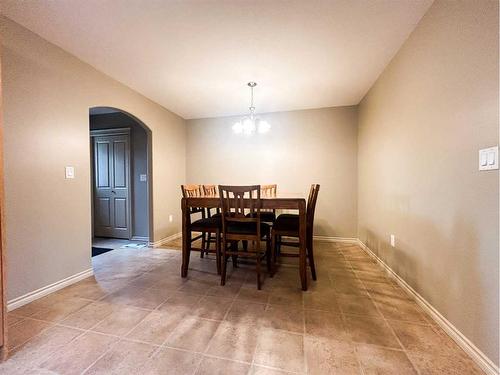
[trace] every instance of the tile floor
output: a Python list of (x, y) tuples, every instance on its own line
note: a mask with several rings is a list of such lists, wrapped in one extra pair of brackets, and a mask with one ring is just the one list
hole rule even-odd
[(0, 374), (286, 374), (478, 374), (482, 373), (440, 328), (436, 326), (378, 267), (359, 247), (328, 243), (316, 243), (316, 258), (319, 280), (310, 284), (310, 290), (304, 293), (300, 291), (296, 259), (290, 258), (282, 265), (274, 278), (265, 278), (262, 291), (256, 291), (254, 269), (244, 265), (234, 270), (230, 265), (227, 286), (220, 287), (213, 259), (200, 259), (196, 253), (192, 255), (189, 277), (185, 280), (179, 276), (181, 258), (177, 242), (165, 249), (120, 249), (93, 258), (95, 275), (69, 287), (8, 313), (10, 358), (0, 366)]

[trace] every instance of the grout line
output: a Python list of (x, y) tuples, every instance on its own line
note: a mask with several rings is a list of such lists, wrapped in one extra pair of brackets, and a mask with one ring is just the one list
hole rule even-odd
[[(365, 372), (359, 357), (358, 348), (359, 345), (365, 345), (378, 347), (387, 350), (399, 351), (404, 353), (418, 375), (419, 371), (410, 359), (404, 347), (398, 337), (395, 333), (392, 327), (373, 301), (373, 298), (370, 293), (366, 288), (364, 281), (358, 277), (357, 272), (352, 266), (351, 260), (345, 258), (348, 263), (348, 268), (353, 272), (356, 279), (361, 282), (361, 283), (366, 290), (367, 295), (375, 306), (380, 316), (384, 322), (389, 328), (401, 347), (400, 349), (387, 347), (374, 344), (363, 343), (359, 343), (351, 340), (349, 340), (353, 346), (356, 355), (357, 361), (363, 375)], [(345, 314), (341, 308), (342, 318), (345, 324), (345, 317), (346, 315), (350, 316), (354, 314)], [(356, 314), (353, 315), (356, 316)]]
[[(362, 365), (361, 361), (357, 352), (356, 345), (352, 340), (349, 334), (348, 337), (348, 342), (349, 340), (351, 346), (353, 347), (356, 360), (358, 364), (361, 374), (365, 375), (365, 371)], [(342, 308), (339, 305), (340, 314), (347, 334), (348, 330), (348, 326), (346, 318)], [(355, 278), (357, 278), (357, 276), (353, 269), (351, 264), (349, 260), (345, 258), (345, 256), (342, 251), (343, 250), (339, 249), (340, 252), (347, 263), (349, 265), (350, 269), (354, 274)], [(333, 281), (332, 279), (332, 283), (333, 285)]]
[[(70, 316), (79, 312), (92, 304), (103, 302), (107, 298), (125, 288), (142, 277), (153, 275), (156, 268), (151, 260), (136, 270), (126, 262), (120, 262), (118, 274), (136, 276), (123, 278), (124, 284), (116, 289), (114, 287), (99, 299), (77, 298), (90, 301), (86, 305), (66, 316), (62, 320), (55, 322), (42, 319), (16, 315), (14, 310), (13, 315), (21, 317), (20, 321), (14, 324), (11, 328), (29, 320), (51, 323), (49, 326), (10, 351), (17, 349), (54, 327), (67, 327), (81, 332), (67, 343), (58, 347), (44, 357), (44, 361), (54, 356), (64, 346), (72, 343), (88, 333), (117, 338), (115, 342), (89, 366), (82, 372), (87, 372), (101, 359), (121, 342), (128, 341), (149, 345), (156, 348), (146, 361), (152, 360), (162, 349), (172, 349), (202, 355), (195, 371), (199, 370), (204, 356), (234, 361), (255, 366), (283, 371), (282, 369), (255, 363), (258, 340), (253, 350), (251, 362), (236, 360), (206, 353), (222, 322), (226, 322), (227, 317), (241, 293), (246, 281), (253, 275), (245, 268), (241, 269), (245, 274), (243, 281), (236, 294), (228, 297), (224, 296), (209, 296), (207, 291), (218, 284), (210, 284), (205, 294), (201, 295), (181, 291), (185, 284), (173, 287), (170, 295), (153, 309), (149, 309), (120, 303), (111, 303), (125, 307), (129, 307), (148, 312), (134, 327), (121, 336), (93, 331), (100, 324), (111, 316), (112, 312), (87, 329), (83, 329), (63, 324)], [(160, 344), (155, 344), (125, 337), (134, 330), (154, 311), (158, 311), (179, 292), (200, 297), (195, 306), (200, 305), (206, 297), (231, 299), (231, 303), (225, 312), (222, 320), (205, 318), (194, 315), (191, 317), (201, 320), (219, 323), (214, 333), (203, 350), (199, 352), (169, 346), (167, 343), (180, 324), (180, 320)], [(354, 342), (349, 336), (347, 340), (352, 346), (361, 372), (365, 374), (359, 355), (358, 346), (363, 345), (373, 346), (394, 351), (403, 352), (417, 373), (421, 373), (408, 354), (410, 351), (405, 348), (396, 333), (390, 322), (400, 322), (432, 327), (427, 318), (425, 323), (386, 318), (375, 301), (375, 292), (368, 290), (367, 283), (377, 283), (377, 280), (364, 280), (359, 277), (359, 273), (370, 272), (361, 268), (354, 268), (358, 262), (364, 263), (365, 259), (381, 268), (376, 262), (372, 262), (366, 255), (361, 257), (357, 250), (363, 251), (359, 246), (355, 245), (333, 247), (345, 262), (345, 267), (339, 268), (349, 270), (359, 282), (367, 296), (374, 305), (381, 318), (394, 336), (401, 348), (391, 348), (378, 345)], [(332, 312), (328, 310), (306, 308), (303, 292), (302, 295), (301, 308), (303, 313), (302, 322), (303, 326), (302, 333), (293, 332), (285, 329), (274, 329), (292, 334), (301, 335), (304, 353), (304, 365), (307, 374), (309, 370), (308, 362), (305, 353), (305, 339), (307, 335), (306, 322), (306, 312), (309, 310), (313, 311)], [(271, 304), (271, 294), (275, 292), (271, 282), (271, 290), (265, 292), (269, 294), (265, 303), (243, 300), (242, 302), (265, 304), (265, 313), (276, 304)], [(341, 307), (338, 313), (347, 332), (347, 322), (346, 317), (354, 314), (345, 313)], [(156, 261), (168, 263), (177, 258), (176, 254), (172, 256), (154, 258)], [(156, 281), (147, 287), (132, 286), (139, 290), (160, 290), (165, 288), (156, 288)], [(327, 280), (334, 284), (330, 271), (324, 272)], [(296, 265), (280, 264), (287, 269), (297, 269)], [(395, 283), (389, 285), (398, 290), (405, 291)], [(114, 272), (110, 267), (104, 267), (103, 272)], [(212, 273), (202, 270), (195, 270), (201, 274), (210, 274)], [(106, 280), (112, 285), (121, 281), (113, 282), (113, 278)], [(193, 280), (203, 282), (208, 281), (188, 278), (186, 282)], [(263, 327), (259, 323), (257, 329), (259, 334)], [(48, 309), (44, 308), (32, 315), (36, 315)], [(165, 249), (157, 250), (163, 254)], [(278, 306), (288, 306), (285, 304), (278, 304)], [(426, 319), (427, 314), (421, 313)], [(334, 291), (334, 295), (339, 294)]]
[[(119, 337), (116, 341), (116, 342), (109, 346), (109, 348), (82, 372), (81, 374), (83, 374), (87, 371), (109, 352), (119, 343), (124, 340), (127, 336), (129, 334), (143, 322), (150, 313), (148, 313), (134, 326), (122, 336)], [(91, 331), (91, 329), (96, 327), (110, 316), (113, 315), (113, 312), (110, 314), (104, 319), (100, 322), (91, 327), (88, 331), (88, 332), (100, 334), (97, 332)], [(111, 336), (115, 337), (117, 336), (109, 335), (107, 336)]]
[[(366, 288), (365, 281), (359, 278), (357, 274), (352, 266), (351, 260), (348, 260), (350, 265), (354, 272), (357, 279), (361, 282), (367, 293), (371, 301), (382, 318), (385, 324), (396, 339), (401, 348), (401, 350), (405, 355), (408, 361), (409, 361), (416, 373), (420, 375), (420, 371), (411, 360), (407, 352), (405, 347), (397, 335), (392, 326), (385, 316), (380, 310), (377, 304), (374, 300), (372, 295), (368, 289)], [(355, 351), (359, 361), (361, 365), (358, 352), (357, 345), (355, 345)]]

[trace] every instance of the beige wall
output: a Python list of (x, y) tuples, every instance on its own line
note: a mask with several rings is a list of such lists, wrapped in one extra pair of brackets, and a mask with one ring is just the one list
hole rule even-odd
[[(441, 1), (437, 0), (360, 105), (359, 122), (359, 199), (358, 203), (359, 237), (482, 351), (498, 365), (499, 293), (499, 204), (498, 171), (478, 172), (478, 149), (499, 144), (498, 1)], [(396, 248), (391, 248), (388, 244), (391, 233), (396, 235)]]
[[(187, 121), (187, 139), (184, 120), (92, 68), (9, 20), (1, 19), (4, 92), (8, 295), (11, 299), (86, 269), (90, 267), (90, 178), (88, 126), (88, 108), (94, 106), (117, 107), (131, 113), (151, 128), (153, 136), (153, 175), (154, 241), (179, 231), (179, 184), (184, 183), (278, 183), (280, 191), (306, 195), (311, 183), (321, 183), (316, 222), (316, 235), (359, 237), (488, 356), (498, 364), (499, 285), (498, 210), (498, 171), (477, 172), (477, 149), (498, 144), (498, 3), (493, 1), (442, 1), (438, 0), (358, 107), (331, 108), (267, 114), (262, 116), (272, 124), (271, 134), (247, 138), (234, 135), (230, 129), (236, 118), (218, 118)], [(64, 165), (76, 166), (76, 180), (63, 180)], [(388, 245), (390, 233), (396, 235), (396, 249)], [(168, 223), (168, 213), (174, 213), (174, 223)]]
[(277, 183), (279, 192), (298, 193), (307, 197), (311, 183), (321, 183), (315, 221), (315, 235), (350, 237), (356, 237), (357, 219), (356, 215), (357, 175), (357, 107), (330, 108), (265, 114), (260, 117), (268, 121), (272, 127), (271, 132), (267, 134), (256, 134), (249, 137), (233, 134), (231, 127), (238, 117), (229, 117), (193, 120), (187, 121), (187, 183), (237, 184), (258, 184)]
[[(4, 134), (6, 207), (8, 300), (60, 280), (90, 267), (91, 227), (91, 209), (89, 131), (89, 106), (107, 106), (119, 108), (132, 114), (145, 123), (152, 130), (153, 166), (154, 241), (180, 231), (179, 185), (185, 180), (185, 125), (183, 119), (96, 70), (8, 19), (1, 18), (3, 88), (5, 135)], [(64, 180), (64, 169), (66, 165), (76, 166), (76, 179)], [(168, 213), (174, 214), (174, 223), (168, 223)]]

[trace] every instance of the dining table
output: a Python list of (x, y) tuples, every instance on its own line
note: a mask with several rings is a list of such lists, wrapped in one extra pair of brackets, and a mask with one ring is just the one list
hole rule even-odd
[[(306, 236), (306, 199), (294, 194), (278, 194), (275, 196), (260, 196), (262, 210), (274, 210), (278, 209), (298, 211), (299, 219), (299, 271), (302, 290), (307, 291), (307, 269)], [(221, 202), (219, 197), (215, 196), (201, 196), (199, 197), (185, 197), (181, 198), (182, 221), (182, 254), (181, 277), (186, 278), (188, 275), (189, 264), (191, 249), (191, 231), (189, 230), (191, 222), (191, 208), (206, 208), (210, 209), (217, 208), (221, 208)], [(245, 208), (249, 208), (252, 206), (252, 198), (246, 198), (244, 201)], [(254, 207), (256, 202), (253, 202)]]

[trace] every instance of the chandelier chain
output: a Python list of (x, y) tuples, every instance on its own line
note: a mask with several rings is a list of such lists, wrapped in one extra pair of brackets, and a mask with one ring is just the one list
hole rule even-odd
[(258, 84), (254, 82), (248, 82), (247, 86), (249, 86), (251, 90), (250, 95), (250, 114), (235, 123), (232, 128), (234, 133), (238, 134), (251, 135), (257, 132), (261, 134), (266, 133), (270, 130), (270, 124), (266, 121), (259, 118), (255, 116), (254, 97), (254, 87)]
[(255, 83), (251, 82), (248, 85), (250, 86), (251, 92), (251, 104), (249, 108), (252, 113), (253, 113), (255, 109), (254, 104), (254, 88), (256, 85)]

